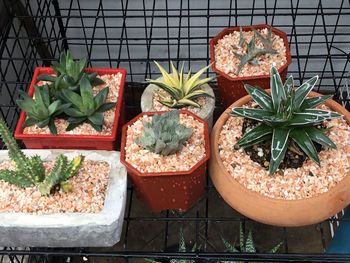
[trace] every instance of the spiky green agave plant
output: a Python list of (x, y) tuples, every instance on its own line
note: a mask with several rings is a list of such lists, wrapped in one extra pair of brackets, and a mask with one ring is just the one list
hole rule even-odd
[(173, 108), (182, 108), (188, 106), (200, 107), (200, 105), (196, 102), (194, 100), (199, 97), (209, 97), (214, 98), (200, 87), (202, 85), (212, 80), (214, 78), (210, 78), (198, 79), (210, 66), (210, 65), (200, 69), (197, 73), (192, 76), (191, 74), (191, 70), (185, 75), (183, 71), (184, 64), (179, 72), (171, 61), (172, 72), (170, 75), (160, 64), (155, 61), (155, 63), (162, 75), (162, 80), (158, 80), (146, 79), (147, 83), (153, 84), (165, 91), (170, 95), (170, 98), (166, 98), (162, 97), (159, 102), (168, 107)]
[(34, 185), (38, 187), (38, 189), (42, 195), (48, 195), (54, 186), (59, 185), (64, 191), (71, 188), (67, 180), (77, 173), (84, 159), (84, 156), (80, 155), (76, 157), (70, 162), (67, 161), (67, 157), (61, 154), (56, 158), (54, 166), (50, 173), (45, 178), (45, 170), (41, 158), (37, 155), (29, 157), (24, 154), (18, 146), (4, 120), (0, 118), (0, 136), (4, 142), (8, 150), (8, 154), (10, 158), (16, 165), (16, 170), (0, 170), (0, 179), (22, 188), (29, 187)]
[(267, 141), (271, 141), (271, 157), (269, 167), (269, 173), (272, 174), (277, 170), (284, 157), (291, 139), (295, 142), (310, 159), (320, 165), (320, 161), (314, 143), (317, 143), (325, 147), (336, 148), (336, 146), (326, 134), (318, 126), (326, 120), (334, 118), (341, 118), (340, 114), (330, 111), (315, 109), (315, 107), (330, 99), (331, 95), (318, 96), (307, 98), (317, 81), (318, 76), (313, 77), (295, 89), (292, 75), (283, 84), (279, 74), (276, 68), (272, 67), (270, 83), (271, 95), (262, 89), (257, 87), (253, 87), (246, 84), (245, 89), (252, 98), (260, 107), (258, 108), (251, 108), (237, 107), (232, 110), (231, 115), (238, 116), (255, 120), (261, 124), (245, 133), (242, 138), (238, 140), (238, 145), (244, 148)]

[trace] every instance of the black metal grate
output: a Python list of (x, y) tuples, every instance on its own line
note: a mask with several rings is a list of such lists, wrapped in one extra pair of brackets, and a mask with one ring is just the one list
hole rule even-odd
[[(0, 0), (0, 114), (13, 129), (18, 119), (19, 111), (15, 104), (19, 89), (27, 90), (35, 66), (49, 65), (52, 60), (57, 58), (62, 50), (69, 48), (76, 57), (88, 56), (90, 65), (96, 67), (125, 67), (128, 71), (126, 94), (126, 105), (129, 118), (139, 112), (140, 96), (145, 86), (144, 79), (158, 75), (152, 60), (160, 61), (169, 66), (168, 61), (185, 62), (185, 67), (195, 70), (208, 64), (210, 60), (208, 45), (211, 38), (227, 26), (267, 23), (276, 26), (288, 34), (293, 62), (289, 69), (298, 83), (316, 74), (321, 76), (316, 90), (335, 94), (338, 100), (348, 107), (350, 98), (348, 89), (350, 49), (350, 2), (345, 0), (322, 1), (276, 0), (255, 1), (221, 0), (214, 1), (206, 0), (121, 0), (117, 1), (69, 0), (65, 1), (49, 0), (18, 1)], [(326, 221), (320, 224), (301, 228), (280, 228), (263, 225), (245, 218), (234, 211), (221, 199), (208, 180), (205, 196), (189, 211), (182, 214), (170, 210), (157, 215), (148, 212), (134, 196), (132, 187), (128, 187), (128, 199), (122, 240), (113, 248), (99, 248), (56, 249), (38, 248), (24, 249), (6, 248), (0, 251), (0, 262), (64, 262), (68, 259), (75, 262), (88, 260), (92, 262), (141, 262), (145, 258), (184, 258), (214, 262), (225, 259), (284, 262), (350, 262), (350, 255), (328, 255), (324, 252), (331, 238), (331, 224), (341, 219)], [(221, 235), (233, 243), (238, 237), (239, 222), (244, 222), (245, 229), (253, 229), (256, 245), (259, 250), (257, 254), (226, 254), (221, 239)], [(179, 227), (183, 227), (190, 248), (194, 243), (202, 245), (197, 252), (176, 253)], [(265, 252), (280, 241), (285, 242), (279, 254), (272, 255)], [(218, 100), (216, 114), (223, 110)]]

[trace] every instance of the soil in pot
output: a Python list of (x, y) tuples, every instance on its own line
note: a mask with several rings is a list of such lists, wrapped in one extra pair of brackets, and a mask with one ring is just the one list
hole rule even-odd
[[(107, 162), (101, 161), (85, 160), (82, 165), (77, 174), (68, 180), (72, 187), (72, 191), (67, 193), (60, 190), (54, 189), (51, 195), (45, 196), (41, 195), (36, 186), (21, 188), (6, 182), (0, 179), (0, 189), (2, 189), (0, 196), (0, 213), (7, 212), (17, 212), (37, 214), (60, 213), (70, 212), (91, 213), (98, 213), (103, 209), (105, 196), (110, 172), (110, 166)], [(10, 161), (4, 161), (0, 163), (0, 170), (7, 169), (15, 169), (14, 163)], [(53, 167), (54, 161), (45, 161), (44, 165), (47, 175)]]
[[(213, 71), (217, 74), (218, 87), (224, 107), (227, 108), (234, 102), (247, 94), (244, 88), (244, 84), (249, 84), (253, 86), (258, 86), (264, 89), (268, 89), (270, 84), (269, 71), (271, 66), (275, 66), (280, 73), (282, 80), (285, 80), (287, 72), (288, 66), (291, 62), (291, 56), (286, 33), (279, 30), (266, 24), (237, 27), (230, 27), (223, 30), (210, 41), (210, 53)], [(255, 44), (255, 51), (248, 52), (248, 46), (252, 47), (251, 43)], [(274, 49), (264, 54), (260, 52), (262, 48)], [(244, 57), (247, 53), (252, 54), (263, 54), (254, 58), (254, 56)], [(241, 59), (248, 62), (240, 64)], [(263, 44), (267, 38), (269, 44)], [(254, 37), (254, 42), (250, 42)], [(271, 37), (268, 35), (271, 31)], [(256, 34), (253, 29), (257, 32)]]
[[(246, 45), (251, 41), (255, 34), (254, 31), (242, 31), (246, 44), (240, 45), (240, 31), (234, 31), (226, 35), (218, 41), (214, 48), (215, 60), (215, 64), (216, 68), (233, 78), (242, 77), (268, 75), (272, 66), (279, 68), (287, 63), (286, 48), (282, 38), (273, 32), (272, 33), (272, 47), (276, 52), (276, 54), (265, 54), (257, 57), (257, 63), (259, 64), (246, 63), (238, 73), (237, 70), (241, 60), (234, 54), (245, 55), (247, 51)], [(269, 32), (269, 28), (260, 28), (255, 30), (266, 38)], [(265, 47), (259, 38), (255, 37), (255, 47), (262, 49)]]
[[(329, 138), (337, 145), (337, 149), (324, 149), (319, 147), (319, 155), (321, 166), (319, 166), (307, 157), (300, 155), (296, 159), (295, 152), (292, 152), (284, 158), (284, 168), (277, 171), (274, 175), (270, 176), (262, 158), (265, 154), (264, 147), (249, 148), (245, 150), (236, 146), (237, 141), (242, 135), (243, 126), (245, 122), (243, 118), (230, 116), (222, 128), (219, 138), (219, 154), (222, 161), (229, 174), (243, 186), (264, 196), (277, 199), (294, 200), (310, 198), (326, 192), (343, 180), (350, 170), (350, 164), (348, 158), (348, 154), (350, 150), (350, 127), (344, 119), (334, 119), (324, 122), (326, 128), (333, 127), (328, 133)], [(323, 109), (329, 110), (326, 106), (322, 105)]]

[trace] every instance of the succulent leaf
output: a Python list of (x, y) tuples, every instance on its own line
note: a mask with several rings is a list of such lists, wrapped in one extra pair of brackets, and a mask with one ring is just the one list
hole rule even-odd
[(304, 130), (307, 134), (311, 140), (322, 145), (322, 146), (332, 148), (336, 148), (336, 146), (334, 142), (319, 129), (318, 129), (314, 127), (305, 127)]
[(301, 105), (300, 108), (300, 110), (302, 110), (314, 108), (319, 105), (323, 103), (329, 99), (332, 98), (332, 95), (322, 95), (324, 96), (319, 96), (305, 99)]
[(192, 76), (190, 71), (184, 76), (183, 69), (184, 65), (183, 64), (179, 73), (172, 61), (171, 63), (172, 73), (170, 74), (166, 72), (166, 71), (159, 63), (155, 62), (160, 71), (162, 75), (162, 80), (158, 80), (146, 79), (148, 83), (156, 85), (170, 95), (170, 98), (164, 98), (162, 95), (159, 102), (168, 107), (173, 108), (182, 108), (187, 106), (200, 107), (200, 105), (193, 100), (199, 97), (207, 97), (214, 98), (202, 89), (201, 90), (201, 86), (208, 82), (212, 80), (212, 78), (199, 79), (200, 76), (208, 69), (210, 65), (201, 69), (195, 74)]
[(65, 113), (69, 116), (68, 120), (69, 124), (66, 130), (68, 131), (75, 128), (84, 122), (89, 123), (94, 129), (98, 131), (102, 131), (102, 126), (104, 122), (103, 114), (102, 113), (114, 107), (116, 104), (111, 102), (107, 103), (105, 101), (108, 95), (109, 89), (105, 88), (99, 92), (95, 97), (93, 94), (92, 85), (86, 76), (82, 76), (80, 83), (80, 89), (81, 93), (80, 95), (72, 91), (67, 89), (62, 91), (62, 96), (68, 101), (72, 104), (72, 107), (64, 110)]
[(274, 115), (273, 112), (264, 110), (263, 109), (247, 108), (235, 107), (237, 108), (233, 108), (231, 114), (233, 114), (237, 116), (253, 119), (258, 121), (262, 121), (273, 120), (271, 119)]
[(313, 77), (304, 83), (298, 88), (296, 89), (295, 94), (295, 95), (294, 105), (295, 109), (299, 109), (303, 102), (314, 87), (318, 79), (318, 76), (315, 76)]
[(193, 130), (179, 123), (179, 112), (175, 110), (158, 115), (153, 115), (152, 122), (150, 123), (144, 122), (144, 131), (142, 135), (135, 141), (138, 145), (142, 147), (158, 154), (165, 155), (170, 155), (175, 153), (181, 150), (186, 141), (191, 137)]
[(239, 146), (244, 147), (248, 147), (245, 145), (250, 145), (252, 141), (253, 142), (254, 142), (259, 139), (266, 136), (267, 135), (272, 134), (273, 130), (272, 127), (269, 126), (263, 123), (255, 127), (244, 134), (244, 135), (238, 142)]
[(254, 101), (256, 101), (261, 108), (268, 111), (272, 111), (274, 109), (270, 106), (272, 105), (272, 100), (269, 94), (261, 88), (257, 87), (256, 88), (248, 84), (245, 84), (244, 86), (247, 93), (253, 97)]
[(270, 164), (269, 170), (270, 174), (272, 174), (277, 170), (285, 155), (287, 149), (288, 143), (288, 138), (291, 130), (289, 129), (279, 128), (275, 128), (273, 131), (272, 141), (271, 146), (271, 157)]
[(318, 154), (313, 143), (312, 142), (310, 138), (304, 129), (296, 129), (291, 132), (290, 136), (298, 145), (309, 157), (311, 159), (319, 165), (320, 165), (320, 161), (318, 157)]

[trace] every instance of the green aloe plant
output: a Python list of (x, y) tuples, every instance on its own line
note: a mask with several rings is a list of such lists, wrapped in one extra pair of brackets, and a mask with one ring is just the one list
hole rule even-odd
[(174, 110), (159, 114), (155, 114), (152, 119), (152, 122), (143, 122), (144, 131), (141, 137), (137, 138), (136, 143), (142, 147), (158, 154), (164, 155), (168, 155), (173, 154), (181, 150), (185, 142), (191, 137), (193, 130), (179, 123), (180, 118), (178, 110)]
[(244, 148), (267, 141), (271, 141), (271, 157), (269, 167), (269, 173), (272, 174), (277, 170), (284, 157), (288, 147), (291, 141), (295, 142), (310, 159), (320, 165), (320, 161), (314, 143), (317, 143), (325, 147), (335, 148), (336, 146), (319, 126), (326, 120), (334, 118), (341, 118), (340, 114), (330, 111), (316, 109), (314, 108), (332, 97), (328, 95), (307, 98), (317, 81), (318, 76), (313, 77), (295, 89), (292, 75), (283, 84), (279, 74), (276, 68), (272, 67), (270, 84), (271, 90), (271, 95), (261, 88), (245, 85), (245, 89), (252, 98), (259, 106), (259, 108), (253, 108), (237, 107), (232, 110), (231, 115), (252, 119), (261, 123), (247, 132), (238, 140), (238, 145)]
[[(235, 245), (230, 244), (227, 240), (222, 237), (221, 238), (225, 247), (227, 252), (234, 253), (256, 253), (257, 251), (255, 247), (252, 231), (250, 229), (246, 238), (245, 236), (242, 223), (240, 223), (239, 233), (239, 249), (236, 248)], [(271, 253), (275, 253), (279, 250), (283, 243), (284, 242), (280, 242), (268, 252)], [(221, 261), (221, 263), (242, 263), (246, 261), (238, 261), (234, 260), (236, 261)], [(254, 262), (250, 261), (248, 262), (252, 263)]]
[(196, 102), (194, 100), (199, 97), (213, 97), (202, 89), (200, 86), (212, 80), (212, 78), (208, 78), (200, 79), (199, 78), (210, 66), (210, 65), (201, 69), (195, 74), (192, 77), (191, 73), (191, 69), (186, 75), (183, 72), (183, 64), (179, 74), (179, 72), (171, 61), (172, 72), (170, 75), (160, 64), (155, 61), (155, 63), (160, 71), (162, 75), (162, 80), (157, 80), (147, 79), (147, 82), (153, 84), (157, 86), (168, 93), (172, 98), (165, 98), (161, 96), (159, 102), (168, 107), (173, 108), (182, 108), (188, 106), (200, 107), (200, 105)]
[(56, 76), (42, 74), (38, 76), (38, 80), (51, 82), (50, 89), (50, 94), (55, 98), (62, 89), (68, 89), (76, 91), (79, 91), (79, 84), (82, 77), (85, 76), (89, 79), (93, 86), (98, 85), (105, 84), (101, 79), (97, 78), (97, 73), (92, 73), (88, 74), (84, 72), (87, 65), (87, 60), (84, 58), (74, 61), (70, 51), (60, 53), (60, 58), (58, 62), (54, 61), (52, 63), (52, 68), (54, 69)]
[(32, 98), (25, 93), (24, 91), (20, 91), (19, 94), (21, 99), (16, 100), (16, 102), (21, 109), (26, 112), (27, 118), (24, 122), (22, 126), (23, 128), (31, 126), (36, 125), (41, 128), (48, 126), (52, 134), (57, 134), (57, 130), (54, 121), (55, 117), (61, 114), (70, 107), (71, 103), (62, 103), (61, 100), (54, 100), (50, 98), (48, 84), (43, 86), (34, 86), (34, 98)]
[(0, 170), (0, 179), (22, 188), (29, 187), (35, 185), (42, 195), (48, 195), (56, 185), (60, 186), (63, 191), (69, 191), (71, 187), (67, 180), (76, 174), (81, 166), (85, 156), (80, 155), (74, 158), (72, 161), (68, 162), (67, 157), (61, 154), (56, 159), (53, 168), (49, 174), (46, 177), (42, 159), (37, 155), (30, 157), (27, 156), (21, 151), (8, 128), (4, 120), (0, 118), (0, 136), (7, 147), (9, 156), (16, 166), (16, 170)]
[(104, 112), (114, 107), (117, 103), (109, 103), (105, 102), (109, 92), (109, 87), (103, 88), (95, 97), (93, 94), (92, 85), (87, 77), (83, 76), (80, 82), (80, 95), (75, 92), (68, 89), (62, 90), (60, 97), (63, 100), (71, 104), (71, 107), (64, 110), (64, 112), (69, 116), (68, 120), (69, 124), (66, 130), (68, 131), (71, 130), (85, 122), (88, 122), (94, 129), (98, 131), (102, 131), (102, 127), (104, 122), (103, 112)]

